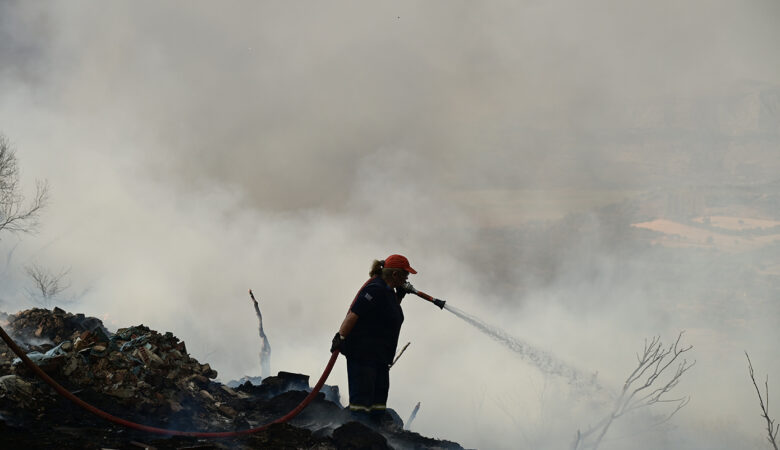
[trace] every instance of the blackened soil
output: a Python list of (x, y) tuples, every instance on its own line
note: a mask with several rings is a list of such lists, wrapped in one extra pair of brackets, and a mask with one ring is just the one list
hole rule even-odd
[[(297, 407), (310, 391), (307, 375), (283, 372), (263, 380), (260, 386), (245, 384), (234, 390), (214, 380), (218, 374), (207, 364), (202, 364), (187, 353), (185, 344), (170, 333), (159, 333), (141, 324), (109, 333), (100, 320), (56, 309), (34, 309), (11, 315), (0, 314), (0, 325), (30, 354), (35, 352), (44, 357), (38, 364), (60, 384), (82, 400), (121, 419), (166, 430), (204, 431), (240, 431), (271, 423)], [(13, 363), (14, 353), (0, 342), (0, 449), (80, 449), (257, 449), (463, 449), (458, 444), (424, 437), (418, 434), (402, 430), (403, 424), (397, 414), (388, 409), (388, 421), (360, 422), (338, 404), (338, 387), (327, 387), (328, 397), (320, 392), (305, 410), (287, 423), (273, 425), (259, 432), (221, 439), (187, 437), (153, 434), (124, 427), (90, 413), (61, 396), (22, 365)]]

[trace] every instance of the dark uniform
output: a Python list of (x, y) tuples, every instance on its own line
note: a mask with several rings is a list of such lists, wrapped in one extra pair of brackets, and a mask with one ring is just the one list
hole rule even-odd
[(400, 289), (398, 294), (380, 277), (375, 277), (367, 283), (357, 296), (350, 310), (359, 316), (354, 327), (346, 338), (342, 351), (347, 358), (350, 403), (349, 407), (352, 412), (375, 412), (380, 413), (385, 411), (389, 388), (389, 367), (395, 355), (401, 327), (404, 317), (400, 302), (406, 292)]

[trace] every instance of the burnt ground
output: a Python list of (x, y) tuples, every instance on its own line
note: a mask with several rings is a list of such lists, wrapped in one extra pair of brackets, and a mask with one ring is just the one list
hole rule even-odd
[[(244, 430), (269, 423), (293, 409), (310, 393), (309, 376), (283, 372), (263, 380), (260, 386), (247, 382), (233, 389), (216, 381), (217, 372), (188, 355), (185, 344), (170, 333), (161, 333), (140, 325), (109, 332), (98, 319), (57, 309), (28, 309), (13, 315), (0, 314), (0, 325), (44, 371), (79, 398), (100, 409), (125, 420), (159, 428), (189, 431), (229, 431)], [(457, 443), (429, 438), (402, 429), (403, 423), (392, 410), (382, 423), (356, 421), (338, 402), (338, 387), (326, 386), (306, 409), (288, 423), (273, 425), (263, 431), (229, 438), (204, 438), (169, 436), (134, 430), (112, 423), (81, 408), (58, 394), (29, 370), (4, 343), (0, 342), (0, 449), (245, 449), (256, 448), (297, 449), (462, 449)]]

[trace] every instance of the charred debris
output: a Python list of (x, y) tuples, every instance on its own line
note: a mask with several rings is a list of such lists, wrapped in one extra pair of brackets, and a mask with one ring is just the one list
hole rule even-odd
[[(190, 431), (230, 431), (247, 429), (271, 422), (295, 408), (311, 390), (308, 375), (281, 372), (254, 385), (251, 380), (230, 383), (234, 388), (216, 381), (217, 373), (209, 364), (202, 364), (188, 354), (185, 343), (169, 332), (161, 333), (143, 325), (121, 328), (112, 333), (96, 318), (67, 312), (56, 307), (52, 310), (35, 308), (10, 315), (0, 312), (0, 325), (44, 371), (71, 392), (95, 407), (125, 420), (160, 428)], [(123, 427), (96, 416), (64, 398), (30, 371), (4, 342), (0, 341), (0, 448), (115, 449), (230, 449), (269, 448), (292, 449), (462, 449), (457, 443), (429, 438), (404, 430), (402, 420), (394, 414), (394, 422), (375, 426), (354, 421), (340, 403), (338, 387), (326, 385), (311, 404), (288, 423), (274, 425), (258, 433), (220, 439), (158, 435)]]

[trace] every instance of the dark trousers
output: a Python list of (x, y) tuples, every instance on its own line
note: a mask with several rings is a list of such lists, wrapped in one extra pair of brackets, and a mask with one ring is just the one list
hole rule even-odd
[(354, 412), (380, 413), (385, 411), (389, 388), (389, 368), (388, 364), (357, 361), (347, 357), (347, 365), (349, 388), (349, 409)]

